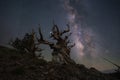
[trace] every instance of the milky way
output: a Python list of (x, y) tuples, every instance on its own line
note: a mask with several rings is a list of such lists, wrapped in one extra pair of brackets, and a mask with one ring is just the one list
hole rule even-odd
[[(80, 22), (83, 22), (82, 19), (84, 16), (80, 15), (77, 10), (78, 9), (76, 9), (71, 5), (70, 0), (65, 0), (64, 3), (64, 8), (67, 12), (67, 18), (72, 29), (72, 34), (73, 32), (72, 38), (76, 45), (75, 48), (74, 47), (76, 53), (78, 54), (76, 54), (81, 60), (83, 56), (88, 55), (90, 57), (94, 57), (95, 55), (95, 51), (96, 51), (95, 47), (95, 43), (93, 39), (94, 36), (92, 30), (87, 28), (86, 29), (81, 27), (84, 27), (80, 24), (83, 24)], [(77, 0), (73, 3), (77, 3), (79, 1)]]
[[(89, 67), (94, 67), (100, 70), (104, 70), (105, 68), (107, 69), (111, 69), (110, 65), (107, 63), (101, 58), (105, 57), (109, 58), (107, 57), (111, 56), (106, 54), (106, 50), (108, 51), (106, 47), (105, 49), (105, 43), (102, 42), (102, 37), (97, 33), (94, 31), (93, 27), (89, 26), (91, 25), (88, 25), (86, 21), (88, 16), (87, 14), (91, 14), (89, 13), (93, 10), (91, 8), (90, 10), (88, 3), (90, 1), (84, 0), (60, 0), (62, 1), (64, 5), (63, 4), (64, 9), (66, 12), (68, 22), (71, 27), (72, 32), (73, 34), (72, 33), (72, 38), (71, 38), (76, 45), (73, 49), (71, 53), (71, 57), (73, 57), (73, 58), (76, 62), (82, 64), (80, 63), (84, 64)], [(111, 67), (114, 68), (114, 66)], [(92, 18), (91, 21), (92, 23)], [(107, 52), (107, 54), (108, 53), (110, 52)], [(102, 43), (102, 46), (101, 44)]]
[[(52, 24), (52, 20), (54, 19), (56, 24), (58, 25), (61, 30), (63, 30), (67, 27), (63, 27), (68, 23), (71, 27), (71, 32), (73, 33), (71, 37), (71, 42), (75, 43), (76, 45), (71, 51), (71, 58), (75, 60), (78, 63), (83, 64), (90, 67), (94, 67), (100, 70), (107, 69), (114, 69), (113, 65), (110, 64), (102, 59), (102, 57), (105, 57), (109, 59), (118, 64), (120, 64), (120, 58), (119, 60), (120, 54), (120, 42), (119, 44), (120, 38), (120, 10), (120, 0), (18, 0), (20, 1), (12, 0), (0, 0), (0, 12), (1, 10), (0, 17), (0, 35), (1, 41), (0, 39), (0, 44), (7, 45), (8, 41), (12, 38), (18, 37), (22, 37), (26, 32), (31, 32), (32, 29), (35, 29), (35, 31), (38, 31), (38, 24), (41, 24), (42, 33), (44, 34), (45, 39), (50, 40), (49, 37), (50, 32), (53, 25)], [(46, 47), (42, 46), (45, 50), (42, 52), (45, 57), (45, 59), (50, 60), (51, 58), (51, 50)]]

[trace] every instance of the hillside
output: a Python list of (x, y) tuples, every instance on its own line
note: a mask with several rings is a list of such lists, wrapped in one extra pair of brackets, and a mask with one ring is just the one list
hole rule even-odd
[(77, 64), (71, 65), (61, 64), (50, 62), (48, 62), (42, 59), (38, 59), (27, 53), (19, 53), (18, 51), (8, 48), (1, 46), (0, 47), (0, 80), (120, 80), (116, 78), (118, 77), (113, 76), (109, 76), (112, 74), (104, 74), (94, 68), (89, 68), (91, 69), (86, 68), (85, 66), (81, 64)]

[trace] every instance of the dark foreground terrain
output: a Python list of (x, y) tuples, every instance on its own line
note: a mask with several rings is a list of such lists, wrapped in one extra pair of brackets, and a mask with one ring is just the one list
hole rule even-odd
[(22, 54), (15, 50), (10, 49), (5, 47), (0, 46), (0, 80), (120, 80), (120, 74), (118, 73), (104, 74), (94, 68), (89, 68), (91, 69), (86, 68), (84, 65), (78, 64), (71, 65), (61, 64), (54, 63), (45, 61), (46, 60), (41, 59), (33, 58), (33, 56), (29, 54)]

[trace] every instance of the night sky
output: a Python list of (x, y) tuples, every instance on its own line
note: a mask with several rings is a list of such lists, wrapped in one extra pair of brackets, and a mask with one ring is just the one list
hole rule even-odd
[[(88, 67), (94, 67), (98, 69), (103, 71), (104, 70), (116, 68), (111, 64), (107, 62), (102, 59), (104, 57), (119, 65), (120, 65), (120, 13), (120, 0), (0, 0), (0, 44), (3, 45), (7, 45), (10, 40), (15, 38), (19, 36), (19, 37), (23, 37), (26, 32), (31, 32), (33, 28), (36, 32), (39, 30), (37, 30), (39, 26), (37, 25), (39, 24), (41, 25), (42, 31), (46, 39), (50, 40), (49, 39), (50, 32), (53, 25), (53, 20), (59, 27), (62, 30), (66, 28), (66, 24), (69, 24), (71, 27), (73, 35), (72, 33), (71, 39), (76, 45), (72, 50), (71, 55), (72, 59), (74, 59), (77, 63), (84, 64)], [(46, 49), (43, 52), (43, 54), (47, 60), (50, 60), (51, 55), (49, 49), (47, 49), (47, 46), (42, 46)]]

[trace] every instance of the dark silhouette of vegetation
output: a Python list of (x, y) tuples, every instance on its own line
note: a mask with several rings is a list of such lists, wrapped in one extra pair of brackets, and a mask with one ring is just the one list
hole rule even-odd
[[(75, 46), (76, 45), (71, 43), (69, 38), (71, 34), (69, 25), (66, 26), (69, 27), (65, 30), (60, 31), (58, 26), (54, 24), (52, 29), (51, 32), (50, 38), (51, 38), (56, 41), (51, 42), (45, 39), (42, 33), (41, 28), (39, 28), (39, 38), (38, 36), (34, 36), (36, 35), (34, 31), (31, 32), (33, 33), (26, 33), (24, 37), (22, 39), (18, 38), (10, 42), (10, 45), (17, 49), (17, 50), (12, 49), (0, 46), (0, 80), (9, 80), (7, 79), (16, 80), (118, 80), (120, 79), (119, 66), (110, 61), (106, 59), (105, 60), (109, 62), (118, 67), (118, 68), (117, 72), (113, 73), (110, 73), (106, 74), (99, 71), (94, 68), (93, 67), (89, 69), (85, 67), (85, 66), (81, 64), (77, 64), (71, 59), (70, 54), (71, 48)], [(40, 54), (42, 50), (41, 47), (38, 47), (42, 44), (47, 45), (53, 50), (51, 54), (52, 54), (52, 61), (47, 62), (47, 61), (41, 58), (41, 59), (36, 58), (35, 55), (36, 52), (40, 52)], [(26, 53), (22, 55), (20, 54), (15, 54), (17, 53)], [(61, 63), (65, 63), (63, 64), (58, 64), (58, 62)], [(28, 53), (32, 54), (33, 55), (25, 54)], [(33, 57), (34, 55), (34, 59)], [(65, 64), (67, 65), (64, 65)]]
[[(54, 24), (51, 32), (50, 38), (51, 38), (57, 41), (55, 42), (51, 42), (47, 40), (46, 41), (43, 37), (42, 31), (41, 33), (41, 28), (39, 28), (39, 37), (37, 37), (36, 38), (35, 33), (33, 30), (32, 33), (26, 33), (23, 39), (16, 38), (16, 39), (9, 44), (21, 52), (25, 52), (25, 53), (27, 52), (28, 54), (28, 52), (33, 54), (33, 56), (35, 56), (35, 52), (38, 51), (42, 51), (42, 49), (38, 47), (41, 44), (49, 45), (49, 47), (53, 50), (52, 55), (53, 56), (52, 60), (55, 62), (61, 62), (67, 64), (71, 64), (76, 63), (70, 58), (70, 54), (71, 48), (75, 46), (75, 44), (71, 44), (69, 38), (69, 36), (73, 33), (70, 33), (70, 29), (69, 25), (67, 25), (68, 29), (61, 31), (59, 30), (58, 26)], [(65, 35), (66, 34), (68, 35)]]
[(38, 51), (42, 51), (42, 49), (38, 48), (38, 46), (35, 41), (35, 33), (33, 30), (32, 33), (26, 33), (23, 39), (16, 38), (15, 40), (10, 42), (10, 45), (17, 49), (18, 50), (22, 53), (32, 53), (33, 55), (34, 56), (35, 56), (35, 52)]
[(21, 40), (18, 38), (14, 39), (16, 40), (10, 42), (9, 44), (21, 52), (24, 52), (24, 48), (23, 45), (22, 40)]
[[(67, 64), (71, 64), (76, 63), (70, 58), (70, 54), (71, 48), (75, 46), (75, 44), (71, 45), (68, 43), (70, 43), (69, 39), (68, 39), (71, 34), (70, 32), (70, 28), (68, 24), (67, 27), (68, 25), (68, 29), (64, 30), (60, 32), (60, 31), (57, 25), (54, 24), (51, 32), (51, 36), (49, 36), (55, 40), (57, 41), (55, 42), (50, 42), (44, 39), (40, 28), (39, 27), (39, 32), (40, 38), (37, 38), (38, 42), (38, 43), (42, 43), (51, 46), (49, 47), (53, 50), (52, 55), (53, 56), (52, 60), (55, 62), (61, 62)], [(63, 35), (66, 33), (69, 33), (67, 35)]]

